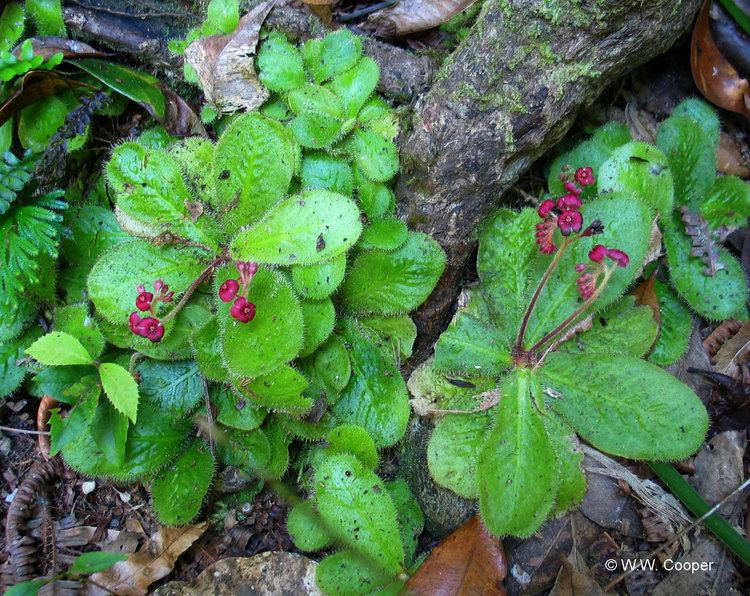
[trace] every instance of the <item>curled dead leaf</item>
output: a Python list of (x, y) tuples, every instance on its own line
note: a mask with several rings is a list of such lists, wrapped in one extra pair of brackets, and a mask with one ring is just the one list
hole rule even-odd
[(101, 596), (107, 594), (117, 594), (123, 596), (142, 596), (146, 594), (150, 585), (169, 574), (172, 570), (178, 557), (188, 549), (208, 528), (208, 522), (196, 525), (188, 525), (176, 528), (163, 527), (136, 552), (128, 556), (127, 560), (118, 563), (106, 570), (92, 575), (86, 589), (87, 596)]
[(750, 322), (746, 322), (732, 337), (725, 341), (714, 357), (715, 362), (714, 369), (715, 371), (735, 378), (739, 378), (741, 374), (741, 366), (750, 360)]
[(655, 289), (656, 273), (654, 272), (650, 277), (642, 282), (633, 292), (635, 298), (636, 304), (648, 306), (651, 310), (654, 319), (657, 324), (660, 324), (660, 307), (658, 298)]
[(474, 516), (440, 543), (430, 554), (406, 584), (406, 593), (411, 595), (452, 596), (463, 594), (503, 595), (507, 594), (501, 582), (507, 576), (507, 562), (501, 542), (490, 535), (481, 523), (478, 516)]
[(691, 47), (691, 68), (694, 80), (701, 93), (711, 102), (725, 109), (750, 117), (750, 85), (746, 79), (742, 78), (719, 50), (712, 36), (709, 14), (712, 6), (711, 0), (707, 0), (701, 9), (693, 33)]
[[(62, 53), (65, 58), (85, 58), (89, 57), (98, 58), (102, 58), (114, 55), (100, 51), (85, 43), (77, 40), (51, 36), (31, 38), (32, 47), (35, 55), (40, 55), (44, 56), (45, 60), (58, 53)], [(14, 53), (19, 51), (18, 47)]]
[(703, 346), (710, 357), (713, 358), (716, 354), (727, 341), (737, 333), (742, 326), (742, 322), (735, 319), (729, 319), (719, 324), (703, 341)]
[(241, 18), (237, 27), (233, 33), (226, 35), (217, 35), (201, 38), (189, 45), (185, 52), (185, 59), (195, 71), (204, 91), (207, 101), (221, 113), (229, 113), (241, 110), (255, 110), (269, 97), (269, 92), (258, 80), (255, 72), (254, 59), (260, 28), (262, 24), (275, 2), (271, 0), (260, 4)]
[(397, 37), (425, 30), (441, 25), (473, 4), (477, 0), (402, 0), (395, 5), (376, 12), (369, 16), (365, 24), (367, 28), (374, 31), (376, 35), (387, 37)]

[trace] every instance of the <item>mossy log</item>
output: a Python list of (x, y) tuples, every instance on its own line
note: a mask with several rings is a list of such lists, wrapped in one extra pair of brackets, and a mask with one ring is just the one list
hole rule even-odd
[(476, 230), (484, 218), (502, 201), (503, 195), (530, 164), (561, 139), (574, 121), (580, 109), (591, 103), (608, 84), (632, 69), (668, 49), (688, 29), (701, 2), (693, 0), (487, 0), (469, 37), (458, 47), (435, 76), (430, 90), (417, 102), (411, 130), (401, 144), (402, 172), (397, 190), (400, 212), (412, 226), (433, 235), (448, 253), (448, 266), (435, 292), (416, 315), (420, 334), (417, 354), (424, 355), (448, 321), (465, 269), (476, 244)]

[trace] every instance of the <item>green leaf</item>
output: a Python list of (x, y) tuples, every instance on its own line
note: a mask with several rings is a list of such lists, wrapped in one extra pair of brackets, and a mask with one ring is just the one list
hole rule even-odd
[(101, 451), (104, 458), (117, 466), (122, 465), (124, 461), (129, 422), (127, 417), (116, 410), (108, 400), (102, 400), (97, 407), (89, 431), (97, 447)]
[(48, 583), (49, 580), (45, 579), (37, 579), (33, 580), (30, 580), (11, 586), (8, 590), (4, 592), (4, 596), (36, 596), (38, 593), (41, 587)]
[(609, 158), (600, 168), (597, 177), (597, 186), (599, 193), (616, 192), (630, 192), (646, 204), (662, 214), (669, 214), (672, 210), (674, 198), (674, 187), (666, 156), (657, 148), (646, 143), (634, 141), (614, 150)]
[(659, 301), (660, 313), (660, 319), (659, 336), (648, 358), (653, 363), (662, 366), (667, 366), (676, 362), (687, 351), (692, 330), (692, 317), (691, 312), (675, 293), (669, 284), (656, 280), (655, 285), (655, 291)]
[(364, 57), (352, 68), (337, 76), (328, 84), (328, 88), (340, 98), (346, 118), (355, 118), (375, 90), (380, 76), (380, 70), (378, 65), (371, 57)]
[(122, 465), (109, 461), (98, 448), (90, 432), (83, 432), (70, 444), (63, 449), (63, 457), (68, 466), (86, 475), (107, 477), (123, 481), (129, 481), (150, 475), (167, 464), (175, 458), (193, 426), (191, 419), (174, 420), (154, 409), (149, 404), (142, 404), (138, 421), (129, 428), (125, 455)]
[(208, 321), (193, 334), (191, 341), (196, 362), (200, 371), (207, 379), (222, 383), (229, 382), (231, 376), (222, 359), (222, 338), (219, 323), (216, 317), (212, 316)]
[(112, 405), (120, 412), (129, 418), (132, 422), (136, 421), (139, 403), (139, 393), (137, 384), (129, 372), (123, 367), (113, 363), (102, 363), (99, 367), (99, 372), (103, 388)]
[(428, 235), (410, 231), (408, 239), (403, 246), (394, 252), (372, 251), (362, 253), (356, 260), (342, 288), (344, 303), (346, 307), (355, 312), (376, 313), (386, 315), (404, 313), (415, 309), (425, 301), (435, 286), (445, 267), (446, 257), (439, 244)]
[(418, 367), (412, 374), (408, 382), (408, 387), (413, 397), (414, 409), (424, 416), (425, 410), (438, 409), (460, 410), (467, 413), (477, 410), (488, 400), (499, 395), (497, 388), (497, 380), (492, 377), (477, 377), (465, 375), (446, 374), (438, 369), (433, 358)]
[[(201, 214), (204, 208), (194, 200), (186, 185), (179, 165), (168, 152), (158, 149), (148, 149), (134, 142), (128, 142), (116, 147), (106, 168), (109, 183), (115, 191), (118, 220), (123, 229), (138, 237), (157, 238), (166, 233), (205, 245), (212, 249), (217, 248), (215, 221)], [(197, 218), (192, 213), (198, 213)]]
[(303, 357), (313, 353), (331, 334), (335, 323), (336, 315), (334, 306), (330, 299), (325, 299), (320, 301), (304, 301), (300, 303), (304, 319), (304, 344), (299, 356)]
[(246, 113), (235, 118), (222, 134), (216, 145), (214, 159), (214, 175), (216, 182), (216, 209), (224, 213), (223, 220), (226, 234), (232, 234), (243, 226), (256, 222), (287, 193), (293, 175), (296, 150), (293, 141), (284, 126), (257, 113)]
[(73, 405), (77, 400), (70, 400), (65, 393), (68, 388), (73, 385), (82, 378), (95, 372), (93, 366), (81, 365), (77, 366), (49, 367), (41, 370), (32, 378), (28, 386), (30, 394), (41, 399), (44, 395), (48, 395), (59, 401)]
[(214, 144), (208, 139), (200, 137), (189, 137), (169, 146), (169, 153), (179, 167), (183, 177), (190, 196), (190, 202), (197, 201), (206, 205), (214, 206), (216, 195), (216, 181), (213, 176), (213, 160), (215, 148)]
[(224, 425), (241, 430), (250, 431), (260, 427), (267, 415), (267, 410), (257, 406), (245, 399), (237, 396), (232, 392), (230, 388), (224, 385), (221, 385), (214, 388), (211, 392), (211, 400), (218, 410), (216, 420)]
[(373, 470), (377, 467), (379, 459), (375, 444), (369, 433), (363, 427), (352, 424), (343, 424), (335, 428), (329, 432), (326, 438), (328, 445), (328, 453), (347, 453), (356, 457), (367, 468)]
[(240, 232), (231, 245), (231, 255), (238, 260), (280, 265), (310, 265), (326, 261), (343, 253), (354, 244), (362, 231), (359, 210), (353, 201), (341, 195), (327, 191), (317, 190), (304, 192), (282, 202), (263, 219), (251, 227)]
[(201, 439), (194, 439), (176, 461), (158, 474), (151, 485), (152, 505), (160, 523), (173, 526), (183, 525), (192, 521), (199, 512), (203, 501), (210, 487), (214, 471), (214, 460), (206, 444)]
[(306, 82), (302, 58), (298, 50), (286, 40), (283, 35), (272, 33), (269, 37), (261, 46), (256, 62), (259, 73), (259, 79), (269, 90), (283, 93), (301, 86)]
[(54, 330), (68, 334), (76, 338), (84, 347), (92, 359), (98, 358), (101, 354), (105, 345), (105, 340), (98, 328), (94, 319), (89, 314), (86, 305), (72, 305), (70, 306), (60, 307), (55, 311)]
[(715, 179), (716, 165), (716, 144), (710, 141), (699, 123), (686, 116), (673, 114), (659, 126), (657, 133), (656, 146), (664, 152), (672, 174), (674, 183), (674, 197), (676, 206), (688, 206), (693, 212), (697, 209)]
[(322, 86), (310, 84), (306, 84), (298, 89), (293, 90), (288, 94), (287, 99), (290, 108), (295, 114), (300, 115), (307, 113), (314, 113), (326, 116), (336, 120), (342, 120), (342, 109), (341, 102), (337, 96), (331, 91)]
[(477, 459), (477, 479), (480, 496), (479, 501), (482, 520), (489, 531), (496, 536), (510, 535), (524, 537), (533, 534), (546, 519), (553, 506), (558, 480), (558, 463), (540, 415), (535, 407), (530, 393), (531, 373), (528, 369), (518, 369), (504, 379), (501, 388), (501, 398), (497, 413), (496, 424), (486, 437)]
[(742, 313), (747, 299), (748, 289), (746, 278), (737, 260), (724, 248), (719, 248), (717, 260), (725, 267), (716, 271), (714, 276), (705, 275), (706, 266), (701, 258), (691, 256), (692, 241), (684, 232), (684, 226), (676, 213), (664, 228), (664, 240), (670, 272), (671, 282), (681, 297), (687, 302), (689, 306), (701, 315), (711, 320), (723, 320)]
[(388, 217), (376, 221), (365, 228), (358, 243), (359, 247), (365, 250), (372, 249), (378, 249), (388, 251), (396, 250), (406, 242), (409, 236), (409, 232), (406, 223), (401, 220), (394, 217)]
[(314, 508), (314, 502), (309, 500), (296, 504), (289, 514), (287, 521), (287, 529), (296, 547), (305, 552), (311, 552), (319, 550), (328, 546), (331, 542), (331, 537)]
[(289, 129), (295, 139), (302, 147), (314, 149), (318, 149), (327, 147), (337, 140), (341, 136), (343, 123), (338, 119), (328, 114), (324, 114), (316, 112), (304, 112), (293, 119), (289, 124)]
[(66, 63), (70, 63), (80, 68), (118, 93), (140, 104), (153, 116), (159, 120), (164, 120), (166, 116), (166, 103), (159, 79), (143, 71), (133, 69), (113, 62), (90, 58), (67, 60)]
[[(46, 97), (23, 109), (19, 118), (17, 131), (20, 142), (25, 149), (29, 149), (35, 153), (42, 153), (48, 146), (53, 136), (64, 123), (67, 115), (78, 104), (72, 96), (63, 95)], [(66, 148), (68, 152), (78, 149), (84, 144), (88, 136), (89, 130), (87, 126), (81, 133), (68, 140)]]
[(22, 4), (18, 2), (10, 2), (6, 4), (0, 17), (0, 52), (10, 51), (20, 38), (24, 29), (24, 8)]
[[(587, 487), (587, 480), (582, 468), (584, 456), (574, 432), (556, 415), (552, 412), (546, 412), (542, 418), (552, 447), (558, 459), (560, 484), (557, 489), (553, 514), (558, 516), (579, 505), (585, 496)], [(541, 389), (536, 381), (532, 387), (541, 403), (543, 396), (538, 393)]]
[(390, 586), (394, 581), (394, 576), (379, 569), (371, 562), (352, 550), (342, 550), (324, 558), (318, 565), (316, 569), (316, 584), (326, 594), (333, 596), (362, 596), (376, 594), (383, 594), (383, 589)]
[(733, 176), (722, 176), (717, 178), (700, 204), (699, 212), (708, 222), (713, 229), (721, 226), (741, 226), (746, 224), (750, 213), (750, 187), (745, 181)]
[(354, 171), (355, 186), (360, 206), (368, 219), (373, 221), (390, 213), (395, 205), (395, 197), (390, 189), (384, 184), (380, 182), (373, 182), (363, 173), (361, 168), (355, 166)]
[(201, 35), (206, 36), (220, 34), (229, 34), (236, 28), (239, 22), (239, 4), (237, 0), (210, 0), (206, 10), (206, 18), (201, 27)]
[[(11, 203), (18, 197), (18, 193), (23, 189), (31, 178), (36, 162), (36, 157), (30, 154), (25, 155), (23, 158), (19, 159), (11, 152), (6, 149), (2, 154), (0, 161), (0, 215), (6, 213), (10, 207)], [(0, 133), (13, 124), (11, 120), (0, 128)]]
[(413, 345), (417, 335), (417, 331), (416, 326), (408, 315), (395, 315), (393, 316), (371, 316), (360, 319), (360, 322), (366, 327), (376, 332), (384, 341), (389, 342), (391, 346), (396, 359), (408, 359), (412, 354)]
[(67, 571), (68, 574), (79, 575), (87, 575), (103, 571), (109, 568), (118, 562), (125, 561), (129, 558), (127, 555), (118, 553), (101, 551), (83, 553), (77, 556)]
[(492, 417), (488, 411), (483, 412), (456, 414), (447, 414), (439, 420), (432, 434), (428, 445), (427, 460), (430, 474), (437, 484), (447, 488), (464, 498), (475, 499), (479, 497), (479, 491), (476, 468), (478, 457), (488, 431), (492, 423)]
[(406, 430), (409, 414), (408, 396), (405, 383), (393, 359), (388, 357), (375, 345), (373, 335), (354, 320), (344, 320), (342, 324), (342, 336), (347, 345), (353, 374), (348, 384), (342, 391), (341, 396), (333, 408), (336, 415), (342, 422), (356, 424), (363, 427), (370, 433), (378, 447), (385, 447), (393, 445), (400, 440)]
[(404, 547), (406, 562), (411, 561), (416, 551), (417, 540), (424, 527), (424, 516), (419, 504), (410, 491), (407, 482), (402, 478), (385, 483), (396, 509), (399, 525), (401, 532), (401, 540)]
[(358, 114), (357, 119), (359, 124), (383, 137), (392, 140), (396, 138), (399, 132), (399, 121), (398, 117), (391, 107), (380, 97), (376, 95), (369, 99)]
[(20, 386), (24, 379), (27, 371), (25, 367), (19, 363), (28, 347), (41, 335), (42, 331), (37, 327), (33, 327), (21, 336), (9, 341), (0, 341), (0, 398), (6, 397), (16, 390)]
[[(282, 274), (262, 267), (254, 276), (247, 299), (256, 305), (256, 315), (249, 323), (242, 323), (231, 317), (229, 313), (232, 304), (220, 302), (217, 315), (222, 329), (222, 342), (225, 365), (234, 375), (252, 378), (269, 373), (297, 356), (303, 345), (303, 317), (300, 305), (289, 283)], [(216, 277), (217, 287), (227, 279), (237, 275), (233, 268), (225, 267), (218, 271)]]
[[(608, 453), (632, 459), (664, 460), (681, 459), (693, 454), (703, 441), (708, 425), (708, 418), (704, 406), (691, 390), (668, 373), (651, 364), (629, 356), (593, 359), (553, 352), (542, 368), (541, 386), (554, 392), (548, 403), (583, 438), (597, 448)], [(579, 378), (581, 370), (586, 370), (586, 379)]]
[(382, 481), (353, 456), (346, 454), (336, 454), (327, 457), (318, 467), (315, 474), (315, 490), (319, 514), (335, 538), (370, 560), (379, 568), (386, 572), (397, 573), (403, 569), (404, 555), (395, 507)]
[(392, 178), (398, 172), (399, 162), (397, 148), (392, 141), (372, 131), (358, 129), (353, 132), (349, 148), (355, 163), (366, 177), (375, 182), (384, 182)]
[(708, 103), (700, 99), (693, 98), (689, 98), (684, 100), (673, 109), (672, 114), (676, 117), (680, 117), (684, 116), (693, 120), (701, 129), (705, 137), (707, 143), (717, 147), (719, 141), (720, 131), (720, 122), (717, 114), (715, 108)]
[(41, 337), (24, 351), (42, 364), (51, 366), (92, 364), (93, 359), (81, 342), (70, 334), (57, 331), (53, 331)]
[(143, 400), (148, 402), (162, 411), (176, 417), (188, 415), (204, 397), (204, 389), (203, 380), (195, 362), (191, 361), (167, 362), (161, 362), (147, 359), (139, 363), (136, 369), (140, 379), (138, 390)]
[(353, 178), (351, 166), (344, 160), (326, 155), (328, 154), (315, 152), (305, 156), (302, 161), (300, 177), (302, 189), (307, 190), (317, 189), (330, 191), (351, 197), (353, 192)]
[(270, 444), (263, 430), (257, 429), (250, 432), (244, 432), (233, 430), (226, 431), (226, 440), (216, 445), (219, 456), (225, 465), (235, 466), (250, 474), (261, 475), (266, 468), (270, 459)]
[(269, 442), (270, 451), (270, 455), (268, 463), (262, 474), (265, 479), (281, 479), (288, 469), (290, 460), (289, 451), (289, 445), (292, 439), (286, 431), (283, 424), (275, 415), (265, 426), (264, 430)]
[(310, 58), (314, 56), (314, 60), (310, 60), (309, 66), (315, 80), (319, 82), (323, 81), (345, 72), (357, 64), (362, 54), (362, 46), (361, 39), (353, 34), (348, 29), (344, 28), (325, 36), (315, 48), (315, 52)]
[(51, 440), (50, 455), (54, 456), (72, 442), (91, 425), (94, 418), (101, 389), (95, 376), (91, 375), (81, 379), (68, 390), (75, 394), (81, 394), (80, 400), (70, 411), (68, 415), (64, 420), (56, 411), (50, 419), (50, 432)]
[(338, 334), (334, 334), (328, 340), (316, 353), (314, 357), (314, 366), (317, 373), (321, 380), (336, 391), (340, 391), (344, 389), (348, 383), (351, 376), (351, 365), (347, 349), (342, 340)]
[(28, 16), (35, 24), (37, 34), (43, 36), (66, 36), (66, 29), (63, 17), (61, 4), (60, 0), (26, 0), (25, 7)]
[(595, 359), (602, 354), (614, 356), (627, 355), (639, 358), (647, 353), (656, 340), (658, 329), (649, 306), (635, 306), (634, 296), (626, 296), (622, 300), (593, 317), (591, 328), (562, 344), (561, 349), (571, 354), (584, 353)]
[(144, 241), (137, 240), (120, 244), (106, 253), (97, 261), (88, 277), (88, 288), (90, 297), (99, 314), (111, 322), (123, 326), (127, 325), (129, 315), (135, 310), (136, 286), (140, 284), (151, 284), (158, 279), (164, 280), (175, 293), (177, 299), (199, 275), (203, 268), (195, 253), (190, 249), (165, 246), (156, 247)]
[(512, 332), (504, 325), (502, 329), (498, 329), (498, 324), (503, 324), (503, 319), (495, 316), (491, 309), (485, 294), (481, 289), (469, 291), (467, 305), (461, 308), (439, 339), (435, 347), (435, 367), (440, 370), (461, 373), (472, 376), (499, 375), (509, 367), (512, 361), (510, 348), (511, 338), (507, 335)]
[(338, 287), (343, 280), (346, 268), (346, 255), (342, 254), (328, 261), (310, 266), (298, 265), (293, 266), (291, 270), (294, 289), (305, 298), (317, 300), (330, 296)]
[(252, 380), (246, 379), (236, 380), (233, 385), (242, 396), (248, 399), (254, 406), (274, 410), (299, 414), (306, 412), (312, 405), (312, 400), (302, 395), (309, 384), (305, 377), (291, 366), (283, 365), (271, 373)]

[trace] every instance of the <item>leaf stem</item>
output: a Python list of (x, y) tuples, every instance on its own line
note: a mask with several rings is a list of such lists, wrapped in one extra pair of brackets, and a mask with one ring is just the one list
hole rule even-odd
[(174, 318), (186, 304), (196, 290), (215, 270), (225, 259), (224, 255), (213, 260), (198, 276), (187, 289), (181, 299), (169, 313), (160, 319), (163, 324)]
[(544, 336), (528, 350), (531, 354), (538, 350), (551, 339), (564, 332), (568, 326), (572, 323), (599, 297), (606, 286), (615, 268), (614, 266), (605, 270), (605, 275), (601, 285), (596, 290), (592, 296), (588, 299), (561, 323), (551, 331)]
[(554, 271), (557, 267), (566, 249), (572, 242), (570, 238), (565, 238), (561, 246), (548, 266), (541, 279), (529, 303), (529, 305), (524, 315), (515, 344), (515, 351), (518, 353), (522, 352), (524, 336), (531, 316), (538, 301), (540, 294)]
[(14, 428), (12, 427), (0, 426), (0, 431), (7, 432), (17, 433), (21, 434), (40, 435), (48, 435), (51, 434), (47, 431), (38, 431), (22, 429)]

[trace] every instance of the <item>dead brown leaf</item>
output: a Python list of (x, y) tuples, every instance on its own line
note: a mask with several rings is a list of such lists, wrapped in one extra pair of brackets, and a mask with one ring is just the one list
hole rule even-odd
[(554, 585), (550, 592), (550, 596), (603, 596), (604, 593), (600, 586), (590, 577), (590, 573), (585, 563), (575, 549), (564, 559)]
[(501, 542), (497, 539), (492, 537), (482, 525), (478, 516), (474, 516), (440, 543), (432, 552), (407, 583), (406, 592), (413, 595), (450, 596), (464, 594), (502, 595), (507, 594), (501, 582), (507, 576), (507, 562)]
[(750, 165), (744, 155), (742, 150), (738, 145), (738, 139), (723, 131), (720, 136), (719, 143), (717, 147), (717, 168), (719, 172), (728, 175), (734, 175), (746, 180), (750, 178)]
[(659, 300), (655, 291), (656, 271), (650, 277), (642, 282), (633, 292), (635, 299), (637, 305), (643, 305), (647, 306), (651, 309), (653, 317), (658, 326), (660, 323), (660, 309)]
[(238, 26), (233, 33), (226, 35), (216, 35), (198, 39), (187, 47), (184, 58), (194, 69), (203, 88), (207, 101), (222, 113), (229, 113), (241, 110), (255, 110), (269, 97), (269, 92), (258, 80), (255, 72), (254, 59), (260, 28), (268, 13), (275, 4), (274, 0), (270, 0), (260, 4), (240, 19)]
[(710, 357), (713, 358), (716, 354), (727, 341), (737, 333), (742, 326), (742, 322), (736, 319), (727, 319), (718, 325), (703, 341), (703, 346)]
[(706, 0), (700, 12), (693, 33), (691, 47), (691, 68), (694, 80), (701, 93), (711, 102), (725, 109), (750, 117), (750, 85), (746, 79), (742, 78), (719, 50), (712, 36), (709, 15), (711, 7), (711, 0)]
[(113, 593), (123, 596), (142, 596), (146, 594), (150, 585), (171, 572), (178, 557), (190, 547), (208, 528), (208, 522), (197, 525), (189, 525), (177, 528), (162, 527), (153, 537), (136, 552), (130, 555), (126, 561), (119, 562), (105, 571), (92, 575), (88, 584), (86, 594), (90, 596), (100, 596)]
[(737, 332), (737, 333), (725, 342), (716, 354), (714, 360), (715, 360), (714, 371), (737, 378), (741, 375), (740, 364), (750, 359), (750, 322), (746, 322)]
[(403, 0), (395, 5), (376, 12), (370, 15), (365, 24), (368, 29), (374, 30), (375, 34), (386, 37), (397, 37), (433, 28), (447, 21), (473, 4), (477, 0)]
[[(100, 51), (81, 41), (53, 36), (45, 36), (41, 37), (31, 38), (31, 43), (35, 55), (42, 55), (45, 59), (49, 59), (53, 55), (62, 52), (65, 58), (103, 58), (114, 55)], [(16, 52), (21, 51), (17, 48)]]

